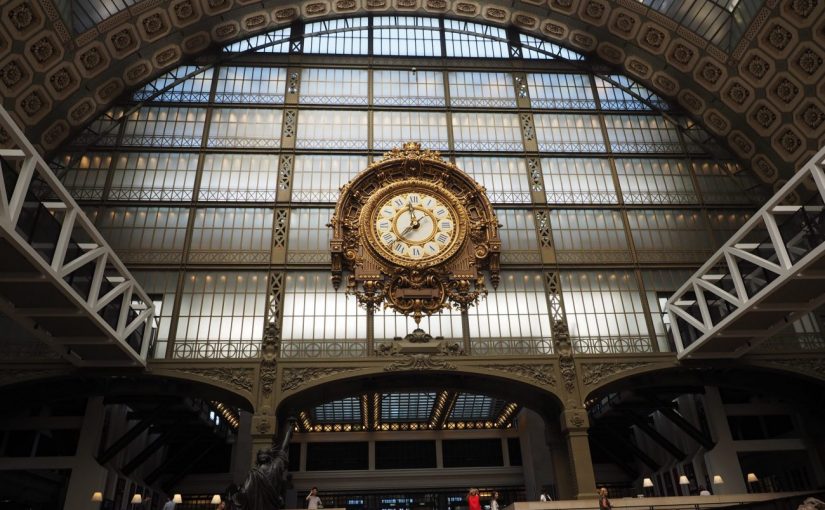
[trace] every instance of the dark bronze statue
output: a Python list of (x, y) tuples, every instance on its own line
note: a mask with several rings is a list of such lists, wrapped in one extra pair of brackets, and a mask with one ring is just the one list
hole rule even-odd
[(279, 447), (274, 445), (270, 448), (265, 450), (259, 450), (257, 454), (256, 466), (251, 469), (240, 489), (232, 497), (232, 510), (279, 510), (284, 508), (284, 495), (287, 483), (288, 459), (288, 451), (294, 424), (294, 419), (290, 419), (286, 423), (282, 440)]

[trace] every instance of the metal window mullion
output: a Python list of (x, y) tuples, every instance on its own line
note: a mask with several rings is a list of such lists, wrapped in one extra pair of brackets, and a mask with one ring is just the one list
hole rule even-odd
[(652, 314), (647, 297), (647, 291), (639, 268), (635, 268), (634, 271), (637, 283), (638, 291), (641, 295), (641, 302), (644, 315), (648, 330), (648, 335), (650, 339), (652, 351), (657, 353), (660, 352), (655, 331), (655, 327)]

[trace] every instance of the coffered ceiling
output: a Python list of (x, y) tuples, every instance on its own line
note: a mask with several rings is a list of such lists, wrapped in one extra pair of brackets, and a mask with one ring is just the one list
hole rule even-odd
[[(825, 143), (825, 2), (814, 0), (771, 0), (747, 3), (750, 22), (724, 31), (710, 22), (739, 2), (686, 1), (676, 10), (668, 2), (625, 0), (307, 0), (293, 3), (265, 0), (166, 0), (122, 1), (122, 9), (113, 14), (86, 15), (85, 25), (74, 20), (68, 24), (52, 0), (10, 0), (0, 10), (0, 97), (29, 135), (45, 152), (53, 151), (121, 95), (216, 45), (221, 45), (301, 19), (309, 20), (369, 13), (410, 12), (467, 19), (508, 26), (552, 40), (607, 63), (685, 109), (709, 131), (721, 139), (765, 182), (777, 187)], [(96, 23), (93, 27), (77, 35), (74, 30)]]

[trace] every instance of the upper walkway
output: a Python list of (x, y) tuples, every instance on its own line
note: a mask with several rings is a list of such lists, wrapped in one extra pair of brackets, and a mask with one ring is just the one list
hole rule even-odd
[(152, 301), (135, 280), (89, 219), (18, 128), (6, 111), (0, 108), (0, 138), (5, 139), (0, 152), (1, 179), (0, 186), (0, 312), (19, 324), (27, 333), (51, 346), (65, 359), (78, 366), (145, 366), (147, 353), (154, 329), (154, 310)]
[(686, 282), (666, 303), (671, 321), (679, 358), (739, 357), (825, 301), (825, 147), (801, 169)]

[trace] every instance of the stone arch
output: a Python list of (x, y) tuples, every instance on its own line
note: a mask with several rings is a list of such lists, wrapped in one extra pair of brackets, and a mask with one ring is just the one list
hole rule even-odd
[[(6, 108), (13, 110), (28, 136), (49, 152), (58, 147), (123, 94), (213, 47), (286, 25), (298, 19), (311, 21), (334, 17), (394, 13), (452, 17), (506, 26), (547, 39), (597, 59), (637, 80), (661, 96), (681, 105), (708, 132), (725, 141), (742, 160), (750, 163), (763, 182), (775, 184), (793, 173), (793, 167), (803, 165), (825, 140), (825, 108), (813, 98), (825, 93), (821, 77), (825, 69), (825, 9), (787, 0), (762, 8), (735, 48), (720, 49), (673, 20), (639, 3), (614, 0), (550, 0), (546, 5), (532, 2), (415, 0), (307, 0), (286, 5), (270, 0), (255, 3), (244, 0), (184, 0), (144, 1), (109, 18), (73, 39), (51, 1), (13, 0), (3, 9), (0, 30), (0, 68), (14, 67), (0, 87)], [(774, 70), (790, 56), (789, 71), (771, 81)], [(26, 51), (9, 55), (13, 41)], [(771, 144), (760, 143), (766, 130), (771, 133)]]
[(820, 359), (771, 358), (771, 359), (749, 359), (738, 362), (730, 361), (706, 361), (700, 365), (670, 363), (635, 364), (630, 363), (584, 388), (585, 401), (590, 401), (610, 393), (623, 390), (650, 389), (661, 387), (720, 386), (781, 395), (792, 400), (798, 399), (810, 402), (811, 393), (807, 392), (800, 396), (800, 388), (819, 388), (812, 394), (825, 395), (825, 362)]
[[(465, 367), (435, 370), (386, 370), (382, 368), (365, 369), (340, 367), (334, 368), (305, 367), (299, 368), (285, 368), (281, 384), (281, 390), (274, 407), (278, 420), (284, 420), (288, 414), (302, 407), (314, 406), (334, 399), (372, 391), (436, 389), (449, 388), (507, 398), (548, 417), (557, 417), (564, 407), (562, 395), (555, 386), (557, 380), (550, 365), (501, 365), (497, 368), (493, 365), (480, 365), (476, 367)], [(510, 374), (506, 370), (507, 366), (511, 369)]]
[(5, 408), (23, 407), (37, 403), (61, 400), (78, 397), (107, 396), (172, 395), (196, 397), (201, 399), (219, 401), (246, 411), (252, 411), (254, 407), (251, 394), (240, 391), (231, 385), (196, 373), (161, 371), (157, 373), (98, 373), (78, 372), (72, 369), (22, 369), (18, 370), (10, 369), (17, 377), (3, 379), (0, 383), (0, 400)]

